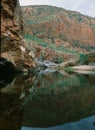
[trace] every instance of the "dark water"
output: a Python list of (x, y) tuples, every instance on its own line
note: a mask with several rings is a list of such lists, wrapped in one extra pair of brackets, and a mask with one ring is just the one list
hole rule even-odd
[(94, 130), (95, 128), (95, 74), (80, 74), (76, 73), (56, 72), (50, 73), (47, 71), (43, 72), (41, 72), (37, 74), (27, 74), (12, 76), (8, 74), (4, 77), (2, 74), (0, 81), (0, 130)]

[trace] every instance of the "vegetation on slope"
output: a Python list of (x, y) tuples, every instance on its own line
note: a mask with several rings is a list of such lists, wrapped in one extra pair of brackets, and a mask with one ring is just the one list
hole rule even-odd
[[(86, 16), (83, 15), (77, 12), (71, 11), (66, 10), (61, 8), (51, 6), (47, 6), (43, 5), (44, 6), (28, 6), (22, 7), (23, 16), (24, 28), (24, 33), (25, 37), (28, 41), (32, 42), (33, 45), (37, 45), (42, 47), (45, 48), (51, 49), (52, 53), (60, 53), (59, 56), (53, 56), (53, 59), (58, 59), (60, 63), (67, 59), (77, 58), (79, 60), (78, 62), (82, 64), (86, 63), (87, 59), (86, 53), (95, 50), (95, 22), (94, 18), (93, 18)], [(46, 59), (46, 56), (45, 51), (44, 53), (40, 53), (39, 59)], [(64, 58), (63, 54), (66, 55), (68, 55), (68, 58), (67, 56)], [(61, 54), (61, 58), (60, 56)]]
[(44, 6), (30, 6), (22, 7), (23, 16), (24, 20), (24, 29), (25, 33), (32, 34), (46, 42), (50, 44), (60, 45), (64, 45), (68, 48), (73, 48), (79, 51), (86, 51), (88, 52), (95, 48), (95, 19), (87, 16), (85, 16), (77, 12), (71, 11), (66, 10), (61, 8), (51, 6), (47, 6), (43, 5)]

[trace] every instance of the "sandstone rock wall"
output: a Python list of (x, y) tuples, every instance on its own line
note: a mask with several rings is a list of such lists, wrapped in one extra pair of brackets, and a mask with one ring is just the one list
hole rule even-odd
[(21, 16), (21, 10), (20, 12), (19, 2), (16, 0), (12, 1), (14, 0), (7, 1), (9, 0), (2, 0), (1, 3), (1, 21), (2, 25), (1, 30), (1, 36), (2, 40), (1, 45), (2, 49), (1, 51), (3, 52), (9, 49), (10, 47), (10, 43), (11, 45), (12, 41), (20, 41), (22, 37), (22, 32), (23, 28)]
[(26, 70), (30, 68), (35, 67), (34, 56), (33, 54), (30, 54), (32, 50), (30, 49), (32, 48), (28, 49), (27, 50), (28, 46), (27, 42), (23, 40), (23, 25), (21, 12), (19, 2), (18, 0), (1, 0), (1, 57), (3, 57), (12, 62), (16, 67), (17, 68), (21, 70)]

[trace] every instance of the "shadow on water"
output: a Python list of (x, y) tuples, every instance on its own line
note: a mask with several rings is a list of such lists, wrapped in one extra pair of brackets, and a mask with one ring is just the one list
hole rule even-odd
[[(71, 130), (84, 130), (83, 128), (87, 130), (93, 130), (95, 126), (93, 125), (95, 121), (95, 75), (90, 75), (74, 74), (76, 73), (69, 74), (65, 72), (43, 73), (41, 71), (41, 73), (33, 75), (34, 74), (27, 75), (29, 74), (21, 74), (13, 76), (9, 75), (3, 78), (3, 76), (0, 77), (0, 109), (0, 120), (1, 124), (0, 126), (0, 130), (34, 130), (34, 128), (40, 128), (44, 130), (44, 128), (48, 130), (60, 129)], [(88, 128), (86, 129), (86, 128), (88, 124)], [(74, 123), (69, 123), (72, 122)]]

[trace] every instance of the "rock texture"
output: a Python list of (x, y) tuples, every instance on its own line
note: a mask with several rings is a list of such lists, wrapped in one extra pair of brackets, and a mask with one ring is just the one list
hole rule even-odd
[(35, 67), (34, 57), (32, 49), (26, 49), (28, 48), (27, 43), (24, 39), (23, 41), (23, 27), (22, 16), (20, 7), (19, 2), (18, 0), (13, 0), (15, 1), (11, 0), (9, 1), (7, 0), (1, 0), (1, 57), (3, 57), (7, 59), (9, 61), (10, 61), (15, 65), (17, 69), (22, 70), (28, 70), (30, 68)]

